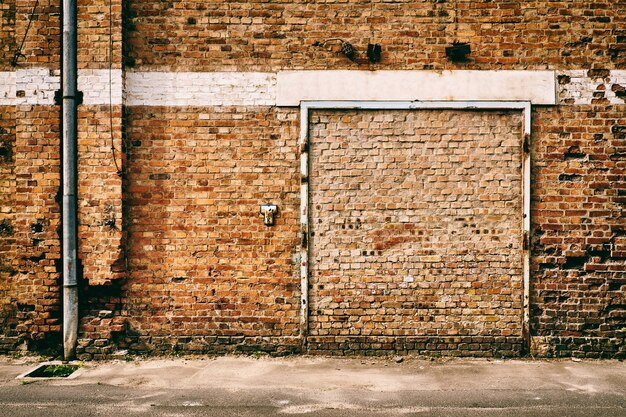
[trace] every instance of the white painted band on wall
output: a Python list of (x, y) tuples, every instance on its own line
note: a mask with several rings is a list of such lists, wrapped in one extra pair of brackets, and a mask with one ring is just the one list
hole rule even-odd
[(78, 77), (78, 89), (84, 93), (83, 104), (88, 105), (98, 105), (109, 104), (109, 89), (111, 93), (111, 104), (116, 105), (122, 105), (122, 98), (123, 90), (122, 69), (112, 70), (110, 79), (111, 83), (109, 87), (109, 70), (88, 70), (79, 70)]
[[(440, 73), (431, 71), (291, 71), (272, 73), (250, 72), (213, 72), (209, 73), (177, 72), (143, 72), (129, 71), (124, 74), (118, 69), (111, 72), (111, 92), (112, 104), (159, 106), (296, 106), (312, 97), (316, 100), (336, 100), (343, 96), (362, 101), (400, 101), (404, 100), (441, 101), (485, 101), (520, 100), (538, 104), (554, 104), (585, 105), (601, 99), (610, 104), (624, 104), (626, 101), (622, 92), (626, 84), (626, 70), (610, 70), (599, 75), (585, 70), (549, 71), (449, 71)], [(8, 72), (0, 72), (0, 105), (38, 104), (51, 106), (54, 102), (54, 92), (59, 89), (59, 71), (42, 68), (31, 68)], [(79, 70), (79, 90), (84, 92), (84, 105), (105, 105), (109, 103), (109, 71), (105, 70)]]
[(16, 72), (0, 72), (0, 105), (11, 105), (16, 96)]
[[(54, 92), (60, 88), (60, 71), (43, 68), (28, 68), (10, 72), (0, 72), (0, 105), (54, 105)], [(83, 92), (83, 105), (100, 105), (109, 104), (110, 100), (113, 105), (120, 105), (122, 101), (122, 70), (111, 70), (110, 78), (108, 69), (100, 70), (89, 69), (78, 71), (78, 89)]]
[(275, 93), (276, 75), (272, 73), (250, 72), (213, 72), (209, 73), (193, 72), (127, 72), (125, 79), (125, 104), (132, 106), (144, 105), (149, 106), (254, 106), (270, 106), (275, 104)]
[(359, 101), (527, 101), (533, 104), (556, 105), (556, 84), (554, 71), (462, 71), (289, 71), (279, 72), (277, 76), (277, 96), (276, 105), (281, 106), (297, 106), (300, 102), (309, 100), (322, 101), (350, 100)]

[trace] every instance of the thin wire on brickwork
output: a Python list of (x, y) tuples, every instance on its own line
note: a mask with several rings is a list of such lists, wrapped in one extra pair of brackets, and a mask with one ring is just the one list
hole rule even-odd
[(109, 59), (109, 69), (108, 73), (109, 79), (109, 127), (111, 146), (112, 158), (115, 165), (117, 175), (121, 177), (122, 173), (119, 167), (116, 156), (116, 152), (114, 144), (113, 123), (113, 116), (112, 93), (112, 82), (113, 38), (112, 34), (113, 18), (113, 14), (112, 1), (114, 0), (109, 0)]
[(17, 66), (17, 62), (20, 57), (26, 57), (22, 52), (22, 50), (34, 17), (40, 0), (36, 0), (29, 18), (26, 30), (24, 34), (23, 38), (19, 47), (16, 51), (11, 61), (11, 66)]

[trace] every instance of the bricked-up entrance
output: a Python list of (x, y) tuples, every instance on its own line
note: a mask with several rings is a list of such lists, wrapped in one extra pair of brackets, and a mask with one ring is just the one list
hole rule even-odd
[(310, 351), (347, 349), (446, 350), (455, 349), (488, 353), (517, 354), (522, 347), (523, 283), (523, 195), (522, 114), (518, 111), (419, 110), (314, 110), (309, 117), (310, 161), (310, 248), (308, 342)]

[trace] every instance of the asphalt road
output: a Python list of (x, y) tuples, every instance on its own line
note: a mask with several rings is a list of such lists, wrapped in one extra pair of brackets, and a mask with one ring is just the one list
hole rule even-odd
[(239, 357), (197, 359), (163, 359), (132, 362), (88, 363), (70, 379), (14, 379), (22, 372), (34, 368), (33, 364), (7, 360), (0, 362), (0, 416), (7, 416), (259, 416), (585, 416), (626, 416), (626, 363), (614, 361), (493, 361), (460, 359), (441, 361), (409, 359), (397, 364), (393, 359), (334, 359), (315, 357), (298, 357), (283, 359)]

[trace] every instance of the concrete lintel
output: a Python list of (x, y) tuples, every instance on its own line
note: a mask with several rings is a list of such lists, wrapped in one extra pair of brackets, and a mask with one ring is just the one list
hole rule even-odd
[(522, 70), (490, 71), (463, 70), (447, 71), (366, 71), (332, 70), (330, 71), (286, 71), (278, 72), (277, 77), (276, 106), (299, 106), (301, 101), (341, 101), (346, 100), (371, 101), (526, 101), (536, 105), (556, 105), (556, 84), (554, 71), (530, 71)]

